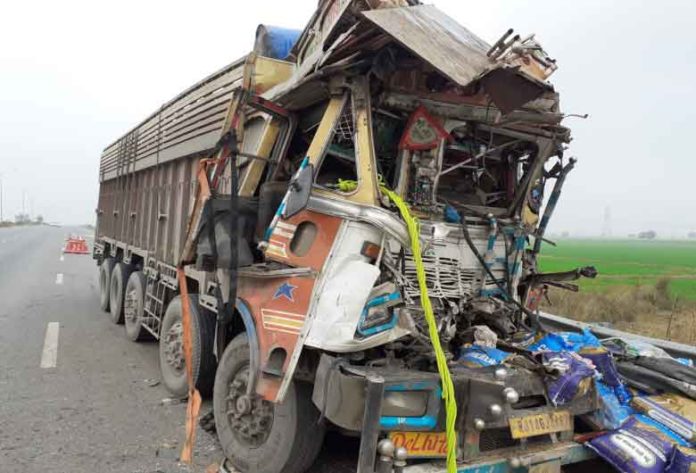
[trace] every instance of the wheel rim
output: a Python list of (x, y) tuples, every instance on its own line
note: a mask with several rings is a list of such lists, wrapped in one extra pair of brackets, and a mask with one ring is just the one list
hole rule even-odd
[(126, 323), (131, 324), (135, 324), (137, 317), (137, 290), (134, 288), (126, 293), (124, 304), (124, 314)]
[(183, 371), (185, 365), (185, 361), (183, 347), (183, 326), (181, 322), (177, 321), (168, 329), (164, 339), (165, 347), (165, 358), (168, 364), (175, 372), (179, 373)]
[(249, 366), (245, 365), (234, 374), (228, 386), (228, 394), (226, 398), (226, 415), (232, 431), (238, 441), (248, 446), (257, 447), (265, 443), (269, 435), (273, 422), (273, 404), (255, 394), (247, 396), (247, 390), (249, 375)]

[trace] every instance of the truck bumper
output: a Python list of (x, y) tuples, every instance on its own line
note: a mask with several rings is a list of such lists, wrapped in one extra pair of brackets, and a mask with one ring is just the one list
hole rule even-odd
[[(458, 463), (458, 473), (558, 473), (562, 465), (568, 465), (585, 461), (595, 458), (597, 456), (591, 450), (576, 442), (559, 442), (553, 446), (545, 445), (533, 445), (523, 449), (497, 450), (490, 457), (485, 454), (480, 455), (475, 461)], [(445, 462), (428, 462), (409, 465), (404, 468), (404, 473), (447, 473)]]

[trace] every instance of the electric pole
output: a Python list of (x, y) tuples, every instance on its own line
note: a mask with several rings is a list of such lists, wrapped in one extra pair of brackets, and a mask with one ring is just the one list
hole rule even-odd
[(612, 235), (611, 216), (611, 212), (610, 207), (611, 206), (607, 205), (604, 210), (603, 224), (601, 236), (605, 238), (610, 238)]

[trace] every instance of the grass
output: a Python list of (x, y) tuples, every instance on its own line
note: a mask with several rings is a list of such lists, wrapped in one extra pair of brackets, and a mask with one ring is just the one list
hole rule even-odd
[(540, 260), (540, 269), (545, 272), (563, 271), (579, 266), (594, 265), (600, 274), (594, 279), (584, 279), (579, 282), (584, 291), (602, 292), (616, 286), (654, 286), (660, 279), (669, 278), (669, 291), (671, 295), (680, 299), (696, 301), (696, 241), (653, 241), (631, 240), (559, 240), (556, 247), (545, 245)]
[(549, 292), (550, 304), (546, 303), (544, 309), (557, 314), (569, 316), (584, 321), (609, 323), (621, 330), (693, 344), (696, 340), (696, 241), (589, 240), (560, 240), (556, 247), (546, 245), (540, 258), (540, 269), (545, 272), (565, 271), (576, 267), (591, 265), (596, 267), (599, 274), (595, 279), (582, 279), (578, 282), (581, 289), (579, 293), (552, 288)]

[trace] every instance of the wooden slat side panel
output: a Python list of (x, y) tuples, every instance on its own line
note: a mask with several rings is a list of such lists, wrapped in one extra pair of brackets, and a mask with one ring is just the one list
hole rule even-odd
[[(226, 66), (205, 78), (182, 92), (174, 98), (162, 105), (161, 109), (152, 114), (131, 130), (129, 132), (139, 128), (145, 123), (157, 115), (160, 110), (169, 108), (174, 104), (185, 98), (194, 94), (197, 90), (201, 90), (208, 84), (220, 80), (220, 78), (225, 76), (234, 77), (238, 74), (240, 74), (246, 57), (242, 57), (236, 61)], [(109, 147), (114, 145), (117, 141), (109, 145)]]
[(147, 223), (146, 244), (145, 248), (150, 252), (153, 252), (155, 248), (155, 243), (154, 239), (155, 235), (156, 217), (155, 207), (156, 203), (156, 178), (157, 168), (150, 168), (145, 171), (148, 175), (147, 184)]
[(134, 166), (139, 170), (156, 164), (157, 160), (152, 158), (163, 151), (169, 151), (166, 160), (179, 158), (211, 149), (216, 143), (225, 120), (228, 105), (235, 89), (241, 85), (242, 63), (240, 62), (198, 84), (165, 105), (126, 135), (110, 145), (103, 151), (100, 163), (100, 179), (105, 181), (116, 177), (123, 162), (124, 143), (132, 136), (137, 136)]

